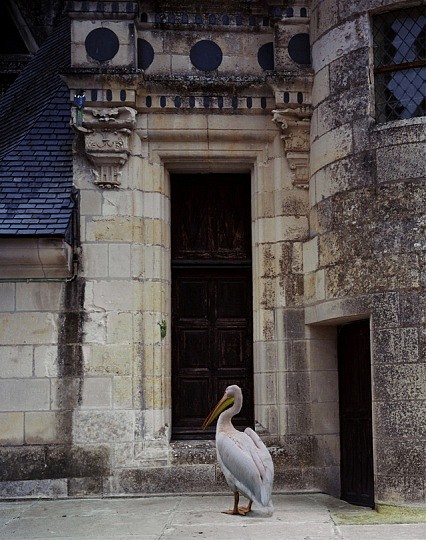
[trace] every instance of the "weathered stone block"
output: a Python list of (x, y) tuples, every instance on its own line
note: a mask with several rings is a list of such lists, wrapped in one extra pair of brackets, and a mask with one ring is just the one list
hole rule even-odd
[(217, 464), (216, 449), (214, 441), (206, 441), (176, 441), (170, 443), (170, 453), (171, 465), (176, 466), (206, 464)]
[(258, 220), (259, 231), (259, 235), (258, 239), (260, 243), (274, 242), (286, 240), (303, 240), (307, 237), (308, 227), (307, 218), (303, 216), (296, 217), (294, 216), (280, 216), (273, 218), (264, 218)]
[(312, 436), (308, 435), (302, 435), (298, 436), (294, 435), (287, 435), (283, 437), (282, 446), (270, 446), (269, 449), (276, 469), (285, 470), (289, 468), (302, 467), (310, 467), (313, 463), (314, 453), (314, 440)]
[(80, 189), (80, 216), (101, 216), (102, 199), (103, 195), (100, 191), (93, 189)]
[(310, 396), (312, 403), (334, 402), (338, 402), (338, 382), (337, 371), (328, 370), (330, 371), (315, 371), (311, 372), (311, 396)]
[(216, 482), (215, 465), (198, 465), (200, 466), (162, 467), (121, 471), (115, 475), (114, 481), (116, 493), (128, 494), (147, 493), (165, 493), (185, 491), (190, 492), (215, 491), (223, 489), (224, 485), (218, 486)]
[[(329, 66), (327, 65), (316, 73), (314, 79), (312, 91), (312, 104), (314, 107), (324, 100), (329, 94), (330, 87), (329, 74)], [(315, 138), (315, 134), (313, 131), (313, 135)]]
[(333, 434), (329, 435), (321, 435), (313, 437), (313, 447), (314, 461), (315, 465), (328, 467), (340, 465), (340, 438), (339, 434)]
[(68, 496), (77, 498), (84, 497), (99, 497), (103, 495), (103, 477), (97, 478), (86, 477), (84, 478), (72, 478), (68, 479)]
[(280, 314), (279, 321), (277, 317), (277, 325), (279, 324), (281, 327), (280, 331), (282, 332), (283, 339), (300, 339), (305, 337), (305, 328), (304, 309), (284, 309)]
[[(57, 315), (54, 313), (46, 313), (42, 318), (38, 313), (32, 312), (17, 312), (13, 313), (7, 313), (0, 318), (0, 342), (5, 345), (49, 344), (57, 342)], [(25, 332), (21, 331), (25, 328)]]
[(134, 296), (133, 285), (131, 281), (115, 280), (113, 282), (107, 281), (98, 281), (93, 283), (93, 301), (94, 307), (98, 309), (128, 311), (133, 309), (133, 298)]
[(404, 364), (399, 363), (397, 364), (380, 364), (375, 366), (374, 371), (374, 376), (375, 400), (379, 401), (408, 400), (426, 400), (426, 363), (416, 363)]
[(376, 503), (403, 505), (425, 500), (425, 489), (423, 477), (416, 477), (400, 474), (394, 476), (378, 474), (375, 478), (375, 485)]
[(130, 277), (131, 273), (131, 255), (130, 244), (110, 244), (108, 247), (109, 251), (108, 252), (109, 274), (110, 277), (119, 278), (123, 278)]
[(419, 328), (394, 328), (396, 329), (379, 330), (374, 334), (375, 346), (375, 359), (376, 363), (391, 363), (395, 362), (405, 363), (416, 362), (420, 360), (419, 347)]
[(86, 240), (89, 242), (97, 241), (128, 242), (141, 237), (141, 232), (143, 229), (143, 224), (141, 219), (124, 216), (125, 217), (114, 217), (96, 218), (86, 223)]
[(312, 34), (311, 38), (313, 42), (319, 39), (322, 34), (337, 24), (339, 20), (339, 10), (338, 3), (332, 0), (326, 0), (322, 2), (320, 7), (317, 2), (317, 5), (313, 4), (310, 12), (311, 18)]
[(320, 339), (320, 335), (318, 338), (308, 340), (307, 344), (309, 359), (309, 366), (312, 371), (333, 370), (337, 370), (337, 340), (328, 339), (329, 336), (324, 336), (324, 339)]
[(307, 340), (293, 340), (285, 342), (285, 359), (286, 357), (285, 369), (289, 371), (304, 371), (308, 369)]
[(303, 268), (306, 273), (315, 271), (318, 267), (318, 255), (319, 237), (317, 236), (303, 244)]
[(393, 328), (399, 326), (399, 294), (396, 292), (390, 292), (382, 294), (377, 294), (373, 296), (371, 301), (372, 305), (373, 319), (373, 323), (376, 328)]
[(132, 198), (130, 190), (122, 191), (111, 190), (109, 191), (104, 191), (103, 195), (102, 206), (102, 215), (106, 217), (107, 216), (132, 216)]
[(113, 407), (117, 409), (130, 409), (133, 404), (133, 382), (132, 377), (113, 377)]
[(53, 499), (67, 497), (67, 481), (64, 479), (54, 479), (52, 480), (30, 480), (8, 481), (0, 482), (0, 497), (6, 499), (47, 497)]
[(0, 378), (13, 378), (32, 377), (33, 347), (29, 346), (5, 346), (0, 348)]
[(15, 291), (16, 285), (13, 283), (0, 283), (0, 297), (1, 301), (0, 306), (0, 312), (15, 311)]
[(0, 413), (0, 443), (3, 445), (19, 445), (23, 444), (24, 440), (24, 414), (20, 412), (10, 412), (8, 413)]
[(420, 290), (421, 291), (405, 291), (400, 293), (400, 313), (401, 323), (405, 326), (414, 326), (419, 325), (425, 322), (426, 306), (426, 294)]
[(310, 169), (312, 174), (330, 163), (346, 157), (352, 150), (352, 131), (350, 125), (347, 124), (332, 130), (325, 133), (311, 144)]
[(16, 283), (16, 311), (55, 311), (60, 309), (63, 296), (63, 284), (59, 283)]
[(132, 372), (133, 346), (129, 344), (117, 344), (97, 345), (84, 345), (84, 369), (86, 374), (91, 375), (119, 375), (123, 376), (130, 375)]
[(134, 314), (127, 312), (111, 312), (107, 314), (107, 343), (131, 343), (133, 336), (133, 322)]
[(288, 435), (307, 435), (311, 433), (312, 421), (311, 412), (311, 408), (310, 404), (302, 403), (304, 404), (293, 404), (285, 406), (287, 413), (287, 430)]
[(426, 469), (426, 455), (423, 441), (410, 439), (398, 438), (397, 439), (385, 437), (379, 438), (376, 442), (377, 451), (386, 458), (377, 463), (377, 471), (378, 475), (397, 476), (402, 475), (402, 471), (409, 471), (411, 477), (422, 477)]
[(84, 342), (92, 344), (105, 344), (107, 337), (107, 314), (103, 311), (86, 311), (84, 318)]
[(365, 70), (363, 79), (364, 85), (355, 87), (330, 96), (319, 105), (317, 109), (316, 136), (321, 137), (326, 133), (343, 125), (354, 122), (358, 119), (368, 116), (370, 105), (367, 71)]
[(285, 374), (285, 402), (290, 404), (291, 403), (308, 403), (310, 400), (310, 378), (308, 372), (289, 372)]
[(108, 277), (108, 245), (105, 243), (85, 243), (82, 250), (83, 260), (83, 270), (85, 278), (104, 278)]
[(102, 377), (86, 377), (83, 382), (83, 387), (81, 404), (81, 408), (85, 409), (89, 408), (94, 409), (99, 409), (110, 408), (112, 403), (112, 378)]
[(315, 273), (311, 273), (304, 276), (304, 296), (307, 303), (314, 302), (316, 299), (316, 280)]
[(42, 345), (34, 347), (34, 373), (36, 377), (57, 377), (59, 374), (58, 346), (52, 345)]
[(338, 402), (325, 402), (321, 403), (311, 403), (312, 423), (311, 433), (320, 435), (327, 434), (335, 434), (339, 433), (339, 406)]
[(76, 443), (92, 443), (115, 442), (121, 442), (132, 441), (134, 438), (134, 411), (116, 411), (76, 411), (74, 418), (74, 439)]
[(25, 412), (25, 440), (26, 444), (43, 444), (55, 442), (57, 437), (57, 420), (55, 412), (45, 411), (41, 412)]
[(0, 463), (2, 464), (0, 468), (0, 481), (6, 481), (18, 480), (39, 479), (46, 478), (45, 455), (44, 448), (40, 446), (9, 446), (0, 448)]
[(110, 448), (106, 445), (96, 445), (94, 444), (89, 447), (75, 446), (50, 446), (46, 447), (46, 460), (47, 476), (53, 478), (57, 478), (98, 477), (110, 475)]
[[(316, 41), (312, 51), (312, 64), (315, 71), (318, 71), (338, 58), (360, 48), (368, 46), (369, 26), (369, 20), (367, 15), (359, 17), (355, 20), (344, 23), (330, 30), (324, 35)], [(329, 23), (327, 19), (327, 27)]]
[[(364, 94), (366, 85), (368, 85), (370, 58), (369, 60), (370, 48), (366, 46), (347, 53), (330, 64), (330, 91), (331, 95), (335, 95), (347, 90), (351, 91), (358, 86), (364, 86)], [(345, 104), (352, 101), (349, 94), (345, 100), (341, 100)]]
[(49, 410), (50, 406), (50, 383), (48, 379), (31, 379), (8, 379), (0, 380), (0, 410), (7, 412), (12, 411), (41, 410)]
[(378, 148), (376, 152), (377, 159), (378, 179), (379, 182), (390, 182), (398, 180), (416, 178), (424, 178), (425, 173), (424, 162), (418, 158), (424, 151), (424, 143), (415, 144), (395, 145), (388, 147)]
[(422, 401), (412, 402), (408, 400), (400, 400), (398, 401), (373, 403), (373, 415), (376, 419), (376, 427), (379, 437), (392, 437), (397, 438), (402, 437), (417, 438), (421, 439), (426, 431), (426, 401)]
[(54, 378), (50, 379), (51, 391), (51, 404), (50, 408), (53, 410), (69, 411), (75, 409), (81, 403), (82, 395), (82, 379), (74, 377), (67, 376), (56, 379)]
[(277, 390), (276, 385), (276, 373), (263, 373), (261, 374), (254, 374), (254, 397), (255, 403), (263, 405), (276, 403), (276, 394)]
[(254, 342), (255, 360), (254, 373), (271, 372), (276, 372), (278, 368), (278, 357), (277, 342)]

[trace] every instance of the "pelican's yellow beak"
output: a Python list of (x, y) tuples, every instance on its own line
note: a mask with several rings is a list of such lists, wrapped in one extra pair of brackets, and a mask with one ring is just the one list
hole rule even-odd
[(222, 399), (218, 403), (205, 420), (202, 426), (203, 429), (206, 429), (223, 411), (233, 404), (235, 400), (233, 396), (229, 396), (224, 395)]

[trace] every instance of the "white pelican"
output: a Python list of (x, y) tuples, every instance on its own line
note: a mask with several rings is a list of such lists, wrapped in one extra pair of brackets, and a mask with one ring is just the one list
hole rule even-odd
[[(271, 498), (274, 470), (272, 459), (268, 450), (257, 434), (250, 428), (246, 428), (244, 432), (237, 431), (231, 423), (232, 417), (241, 411), (242, 405), (242, 390), (236, 385), (232, 385), (226, 388), (223, 398), (219, 402), (203, 423), (204, 430), (219, 415), (216, 430), (216, 448), (218, 460), (227, 482), (234, 494), (234, 508), (223, 513), (238, 515), (245, 515), (250, 512), (253, 502), (270, 516), (274, 512)], [(250, 501), (247, 507), (238, 507), (240, 492)]]

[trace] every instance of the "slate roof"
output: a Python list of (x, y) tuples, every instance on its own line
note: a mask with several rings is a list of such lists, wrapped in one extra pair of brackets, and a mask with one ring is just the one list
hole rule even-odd
[(70, 67), (70, 24), (68, 19), (64, 19), (52, 35), (46, 41), (8, 90), (0, 100), (0, 236), (61, 236), (68, 237), (74, 205), (72, 198), (72, 149), (73, 133), (69, 124), (70, 114), (69, 91), (58, 75), (60, 71)]

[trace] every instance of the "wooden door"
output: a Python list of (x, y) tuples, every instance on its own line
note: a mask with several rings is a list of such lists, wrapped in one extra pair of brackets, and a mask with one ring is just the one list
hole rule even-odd
[(237, 384), (242, 388), (244, 399), (243, 409), (233, 423), (241, 428), (253, 424), (252, 321), (251, 229), (250, 208), (250, 177), (246, 175), (174, 175), (171, 180), (172, 220), (172, 395), (173, 435), (174, 439), (211, 438), (214, 434), (214, 425), (206, 431), (201, 430), (202, 422), (228, 385)]
[(371, 375), (370, 346), (370, 339), (369, 320), (364, 320), (339, 327), (338, 340), (339, 397), (340, 405), (340, 433), (341, 455), (341, 498), (352, 504), (374, 507), (374, 483), (373, 460)]

